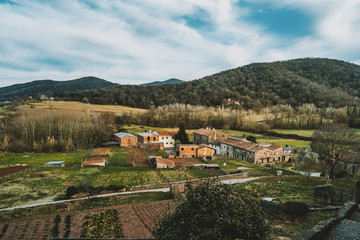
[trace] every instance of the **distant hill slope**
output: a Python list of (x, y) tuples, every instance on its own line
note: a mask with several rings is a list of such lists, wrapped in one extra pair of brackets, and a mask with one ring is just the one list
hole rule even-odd
[(38, 80), (22, 84), (17, 84), (6, 87), (0, 88), (0, 101), (12, 100), (21, 99), (28, 96), (36, 97), (41, 94), (45, 94), (49, 96), (53, 96), (56, 93), (75, 92), (81, 90), (86, 90), (99, 89), (117, 85), (108, 81), (94, 77), (84, 77), (79, 79), (64, 81), (42, 80)]
[(148, 83), (140, 84), (140, 86), (146, 86), (159, 85), (170, 84), (177, 83), (181, 83), (185, 81), (178, 79), (174, 78), (170, 78), (172, 79), (169, 79), (165, 81), (157, 81)]
[(307, 103), (313, 103), (318, 106), (328, 106), (339, 107), (351, 105), (360, 106), (360, 66), (342, 61), (322, 58), (306, 58), (270, 63), (255, 63), (221, 72), (197, 80), (176, 84), (152, 86), (121, 85), (97, 91), (83, 91), (76, 94), (62, 94), (63, 99), (72, 100), (81, 100), (85, 95), (92, 103), (107, 104), (116, 104), (149, 109), (151, 105), (157, 106), (174, 103), (180, 103), (196, 105), (221, 106), (227, 98), (239, 101), (243, 108), (251, 109), (279, 104), (289, 104), (297, 106)]

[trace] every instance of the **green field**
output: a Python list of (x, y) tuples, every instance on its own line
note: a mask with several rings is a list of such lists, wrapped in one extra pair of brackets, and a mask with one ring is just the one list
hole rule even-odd
[(312, 136), (315, 131), (316, 130), (299, 130), (293, 129), (295, 130), (285, 129), (273, 129), (269, 131), (280, 133), (283, 134), (294, 134), (299, 136), (308, 137), (312, 137)]
[[(32, 165), (32, 168), (7, 175), (0, 178), (0, 208), (10, 207), (35, 201), (40, 199), (58, 195), (64, 196), (67, 187), (72, 186), (83, 186), (104, 187), (115, 186), (128, 188), (140, 185), (155, 184), (192, 179), (204, 178), (209, 176), (209, 172), (195, 169), (173, 170), (158, 170), (151, 167), (128, 167), (127, 150), (118, 148), (112, 148), (109, 161), (107, 167), (87, 167), (81, 168), (80, 163), (79, 154), (83, 154), (90, 151), (62, 153), (28, 153), (24, 154), (6, 153), (0, 153), (0, 166), (3, 168), (20, 164)], [(43, 166), (47, 161), (65, 161), (66, 167), (55, 167)]]
[[(305, 141), (293, 139), (284, 139), (270, 136), (266, 136), (259, 134), (250, 133), (250, 132), (231, 130), (225, 130), (225, 133), (232, 136), (242, 138), (246, 138), (246, 137), (251, 135), (256, 137), (258, 143), (264, 143), (275, 144), (285, 146), (291, 146), (295, 148), (306, 147), (310, 145), (310, 141)], [(288, 131), (286, 130), (281, 130), (284, 131)], [(305, 130), (303, 131), (307, 131), (309, 130)], [(302, 133), (305, 134), (305, 133), (306, 132)]]

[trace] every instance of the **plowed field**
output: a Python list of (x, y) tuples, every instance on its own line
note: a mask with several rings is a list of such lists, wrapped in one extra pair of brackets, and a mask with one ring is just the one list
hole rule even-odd
[[(115, 209), (119, 211), (119, 216), (123, 231), (124, 238), (154, 238), (152, 233), (153, 227), (167, 210), (170, 203), (170, 201), (162, 201), (146, 204), (140, 204), (117, 206), (73, 212), (59, 213), (61, 219), (58, 225), (59, 237), (64, 237), (66, 230), (66, 216), (69, 215), (71, 220), (70, 233), (67, 237), (74, 238), (80, 238), (84, 221), (86, 221), (85, 216), (97, 214), (105, 211), (109, 209)], [(0, 222), (0, 239), (20, 239), (29, 240), (48, 239), (52, 237), (52, 231), (55, 225), (55, 218), (57, 214), (50, 214), (48, 215), (40, 215), (23, 219), (12, 220), (7, 222)]]
[(33, 167), (31, 166), (13, 166), (15, 167), (1, 168), (0, 171), (0, 177), (13, 173), (29, 168)]

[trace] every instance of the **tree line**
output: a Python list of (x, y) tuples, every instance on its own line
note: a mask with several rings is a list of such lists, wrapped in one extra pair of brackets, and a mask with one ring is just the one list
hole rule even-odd
[(322, 108), (330, 107), (337, 108), (348, 106), (360, 106), (360, 66), (341, 61), (326, 59), (298, 59), (283, 62), (265, 63), (258, 63), (228, 70), (196, 80), (188, 82), (155, 86), (121, 85), (109, 88), (58, 94), (57, 97), (66, 100), (73, 100), (101, 104), (115, 104), (149, 109), (153, 106), (157, 107), (165, 105), (178, 103), (198, 106), (217, 107), (223, 105), (225, 100), (230, 99), (236, 101), (238, 105), (228, 106), (240, 109), (260, 111), (262, 108), (288, 104), (294, 108), (309, 103)]
[(1, 149), (9, 151), (18, 152), (36, 151), (37, 152), (49, 152), (70, 151), (78, 149), (89, 149), (105, 141), (109, 140), (110, 135), (115, 131), (114, 126), (114, 122), (115, 116), (111, 114), (100, 114), (93, 112), (82, 112), (55, 110), (40, 110), (29, 109), (21, 111), (14, 115), (9, 115), (0, 119), (0, 137)]

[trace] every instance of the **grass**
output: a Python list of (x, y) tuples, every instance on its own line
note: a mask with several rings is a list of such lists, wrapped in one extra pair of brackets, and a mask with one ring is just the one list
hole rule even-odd
[[(232, 136), (241, 138), (245, 138), (251, 135), (252, 136), (256, 137), (258, 143), (264, 143), (275, 144), (285, 146), (291, 146), (295, 148), (306, 147), (310, 145), (310, 141), (305, 141), (293, 139), (284, 139), (271, 136), (266, 136), (249, 132), (243, 131), (229, 130), (225, 130), (225, 133)], [(286, 131), (288, 130), (283, 130)]]
[(272, 129), (271, 131), (284, 134), (293, 134), (305, 137), (312, 137), (312, 136), (315, 131), (316, 130), (304, 130), (288, 129)]
[(80, 161), (78, 155), (86, 151), (80, 151), (78, 152), (55, 153), (8, 153), (0, 152), (0, 167), (6, 167), (13, 166), (16, 164), (22, 164), (31, 165), (35, 167), (38, 166), (42, 166), (46, 163), (52, 161), (65, 161), (65, 166), (69, 167), (80, 166)]
[[(85, 104), (85, 103), (73, 101), (41, 101), (39, 102), (30, 104), (35, 107), (33, 108), (36, 110), (53, 109), (57, 109), (77, 111), (86, 111), (91, 110), (97, 112), (109, 112), (114, 113), (117, 115), (122, 115), (126, 113), (134, 113), (134, 114), (147, 112), (148, 110), (145, 109), (126, 107), (127, 106), (109, 105)], [(20, 109), (28, 108), (31, 106), (25, 105), (20, 107)]]
[[(253, 164), (236, 159), (214, 159), (209, 162), (211, 163), (218, 164), (223, 171), (227, 173), (231, 173), (238, 172), (237, 167), (246, 167), (251, 168), (249, 171), (249, 177), (268, 176), (276, 176), (276, 171), (280, 169), (283, 173), (283, 175), (298, 175), (297, 173), (287, 170), (278, 166), (265, 167)], [(242, 170), (246, 172), (248, 170)], [(224, 163), (226, 163), (225, 167)]]
[[(0, 167), (6, 167), (17, 164), (22, 164), (33, 165), (32, 168), (4, 176), (0, 178), (0, 208), (4, 208), (27, 203), (58, 194), (64, 194), (68, 186), (73, 186), (88, 185), (96, 187), (107, 187), (111, 185), (123, 186), (129, 188), (133, 186), (163, 183), (208, 177), (210, 172), (196, 169), (172, 170), (159, 170), (147, 167), (128, 167), (127, 156), (126, 149), (112, 148), (109, 163), (106, 167), (90, 167), (80, 168), (80, 162), (77, 156), (78, 152), (58, 153), (28, 153), (24, 154), (6, 153), (0, 153), (1, 162)], [(66, 167), (48, 167), (43, 164), (49, 161), (58, 161), (65, 160)]]

